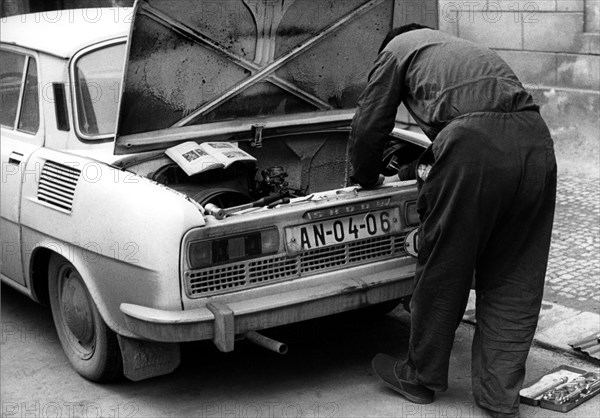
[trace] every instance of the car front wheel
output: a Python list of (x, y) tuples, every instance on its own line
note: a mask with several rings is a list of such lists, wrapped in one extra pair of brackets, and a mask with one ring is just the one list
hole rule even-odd
[(49, 267), (49, 292), (51, 309), (58, 336), (64, 351), (71, 364), (78, 373), (89, 380), (97, 382), (107, 382), (119, 379), (122, 375), (122, 360), (117, 338), (115, 333), (107, 327), (100, 315), (79, 273), (71, 263), (57, 255), (53, 255), (50, 260)]

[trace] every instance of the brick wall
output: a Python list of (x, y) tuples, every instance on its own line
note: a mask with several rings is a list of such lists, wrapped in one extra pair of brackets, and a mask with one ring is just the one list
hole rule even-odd
[(553, 133), (559, 158), (569, 163), (580, 161), (591, 170), (599, 171), (600, 113), (600, 0), (538, 0), (534, 1), (510, 0), (451, 1), (439, 0), (439, 26), (441, 30), (478, 43), (496, 50), (511, 66), (542, 107), (542, 113)]

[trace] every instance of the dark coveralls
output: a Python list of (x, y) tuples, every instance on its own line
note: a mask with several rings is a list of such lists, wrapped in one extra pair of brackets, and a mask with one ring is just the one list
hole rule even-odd
[(378, 57), (352, 125), (351, 142), (354, 181), (368, 188), (377, 182), (382, 154), (388, 134), (392, 130), (398, 106), (403, 102), (417, 123), (432, 141), (432, 146), (420, 157), (420, 163), (433, 164), (428, 177), (420, 183), (417, 207), (420, 217), (418, 261), (411, 304), (412, 318), (408, 357), (404, 365), (414, 382), (435, 391), (446, 391), (450, 354), (456, 329), (464, 312), (474, 272), (476, 276), (476, 310), (477, 326), (472, 346), (472, 386), (475, 399), (480, 406), (501, 413), (518, 412), (519, 393), (525, 375), (525, 364), (537, 324), (542, 298), (554, 213), (556, 189), (556, 164), (551, 136), (536, 104), (507, 64), (494, 52), (467, 41), (426, 28), (402, 34), (391, 41)]

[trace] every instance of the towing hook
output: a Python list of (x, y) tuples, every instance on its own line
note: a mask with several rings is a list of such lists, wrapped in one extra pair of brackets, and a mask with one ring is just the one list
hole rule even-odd
[(258, 333), (254, 331), (250, 331), (244, 334), (246, 339), (258, 345), (280, 354), (286, 354), (288, 350), (288, 346), (285, 344), (272, 339)]

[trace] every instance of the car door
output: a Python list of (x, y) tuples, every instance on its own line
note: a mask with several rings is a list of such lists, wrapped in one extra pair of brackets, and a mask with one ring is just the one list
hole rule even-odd
[(1, 220), (0, 225), (2, 248), (2, 257), (1, 270), (2, 276), (22, 285), (26, 284), (22, 260), (23, 248), (21, 243), (20, 206), (22, 184), (26, 181), (36, 181), (37, 170), (26, 169), (27, 161), (33, 152), (42, 146), (44, 141), (43, 128), (41, 123), (37, 55), (9, 46), (0, 50), (0, 119), (2, 140), (1, 141), (1, 179), (2, 197), (0, 207)]

